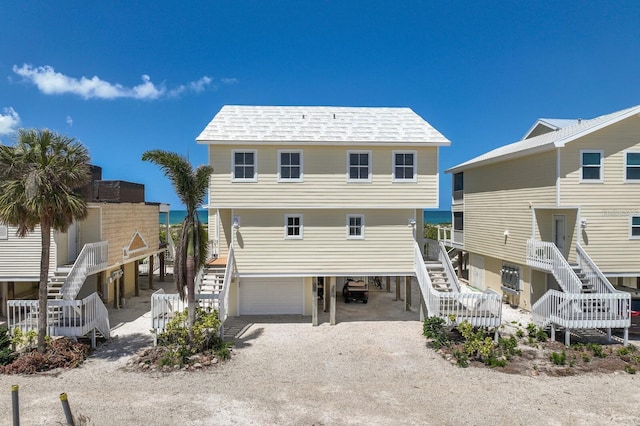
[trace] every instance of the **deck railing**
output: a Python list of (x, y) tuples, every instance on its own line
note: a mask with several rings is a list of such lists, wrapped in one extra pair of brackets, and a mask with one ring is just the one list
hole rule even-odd
[(431, 317), (436, 316), (444, 319), (449, 323), (459, 324), (464, 321), (468, 321), (475, 327), (483, 327), (495, 328), (499, 327), (501, 322), (501, 296), (493, 290), (482, 293), (450, 293), (440, 292), (434, 289), (428, 273), (419, 247), (416, 242), (414, 250), (415, 273), (427, 308), (427, 315)]
[(438, 225), (437, 228), (438, 236), (438, 240), (445, 242), (446, 246), (451, 246), (460, 247), (464, 245), (464, 231), (455, 229), (448, 225)]
[(532, 307), (532, 319), (534, 323), (540, 326), (556, 325), (568, 329), (625, 328), (625, 345), (627, 344), (628, 328), (630, 324), (630, 294), (625, 292), (607, 293), (608, 294), (596, 293), (572, 294), (549, 289)]
[(108, 261), (108, 241), (100, 241), (92, 243), (85, 244), (73, 265), (62, 286), (61, 293), (64, 300), (74, 300), (84, 283), (87, 276), (99, 270), (107, 267)]
[(582, 293), (582, 283), (566, 259), (559, 250), (554, 243), (550, 242), (534, 240), (527, 240), (526, 251), (527, 265), (552, 273), (561, 288), (567, 293)]
[[(81, 337), (90, 335), (92, 346), (96, 346), (96, 330), (105, 338), (110, 338), (110, 329), (108, 311), (96, 292), (81, 300), (47, 300), (47, 335), (52, 336)], [(8, 308), (8, 329), (12, 332), (17, 328), (24, 333), (38, 330), (38, 321), (39, 313), (38, 300), (9, 300), (7, 304)]]
[(221, 322), (220, 329), (220, 335), (224, 336), (224, 323), (228, 316), (229, 296), (229, 287), (230, 287), (232, 278), (237, 274), (236, 264), (233, 244), (229, 248), (227, 259), (227, 263), (225, 268), (224, 279), (221, 292), (220, 291), (219, 308), (219, 318)]

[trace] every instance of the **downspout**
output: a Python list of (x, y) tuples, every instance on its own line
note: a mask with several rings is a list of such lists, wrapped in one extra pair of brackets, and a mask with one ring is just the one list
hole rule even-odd
[(557, 154), (556, 175), (556, 207), (560, 207), (561, 203), (561, 197), (560, 187), (561, 179), (560, 181), (561, 161), (561, 157), (560, 150), (559, 146), (556, 150)]

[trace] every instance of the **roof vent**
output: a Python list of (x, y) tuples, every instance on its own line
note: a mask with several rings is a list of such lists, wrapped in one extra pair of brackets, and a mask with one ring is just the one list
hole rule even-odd
[(336, 115), (334, 112), (333, 117), (333, 119), (336, 119)]
[(305, 119), (305, 115), (303, 113), (302, 118), (303, 119)]
[(581, 118), (578, 118), (578, 124), (581, 124), (582, 120)]

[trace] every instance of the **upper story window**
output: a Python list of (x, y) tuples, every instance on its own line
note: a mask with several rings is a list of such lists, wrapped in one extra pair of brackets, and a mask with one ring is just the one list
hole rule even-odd
[(347, 239), (364, 239), (364, 215), (347, 215)]
[(625, 157), (625, 181), (635, 181), (640, 182), (640, 152), (626, 152)]
[(300, 182), (303, 181), (303, 172), (302, 151), (288, 151), (280, 150), (278, 153), (278, 181)]
[(303, 215), (285, 215), (285, 239), (303, 239)]
[(347, 151), (347, 182), (371, 182), (371, 151)]
[(631, 216), (631, 221), (630, 238), (633, 239), (640, 239), (640, 216)]
[(234, 150), (232, 153), (232, 181), (246, 181), (257, 182), (257, 154), (255, 150)]
[(453, 198), (454, 202), (456, 201), (460, 201), (464, 199), (464, 172), (454, 173), (453, 178)]
[(602, 149), (597, 151), (581, 151), (581, 182), (603, 182), (604, 178), (603, 173), (603, 153)]
[(396, 182), (400, 181), (403, 182), (417, 182), (416, 153), (415, 151), (393, 151), (393, 163), (392, 180)]

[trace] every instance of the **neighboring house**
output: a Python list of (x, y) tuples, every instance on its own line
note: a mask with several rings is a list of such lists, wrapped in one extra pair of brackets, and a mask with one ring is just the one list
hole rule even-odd
[(416, 275), (415, 256), (416, 239), (422, 241), (423, 209), (438, 207), (438, 148), (451, 144), (446, 138), (409, 108), (234, 106), (224, 106), (197, 138), (198, 143), (208, 145), (209, 163), (214, 169), (210, 182), (209, 208), (209, 237), (213, 242), (214, 251), (224, 265), (232, 251), (238, 278), (228, 288), (228, 311), (229, 315), (284, 314), (312, 315), (317, 298), (316, 284), (325, 284), (325, 294), (340, 292), (346, 277), (412, 277)]
[[(93, 180), (82, 190), (88, 202), (88, 218), (73, 224), (66, 233), (52, 232), (49, 293), (51, 299), (78, 300), (97, 292), (104, 302), (117, 305), (122, 297), (127, 297), (137, 292), (137, 270), (138, 262), (163, 251), (159, 243), (159, 210), (167, 211), (166, 205), (144, 202), (144, 185), (120, 181), (101, 181), (101, 168), (92, 166)], [(16, 237), (14, 227), (0, 224), (0, 316), (7, 316), (7, 300), (22, 299), (37, 299), (40, 268), (41, 244), (39, 226), (25, 238)]]
[(481, 289), (492, 288), (503, 293), (512, 303), (535, 313), (534, 304), (550, 297), (546, 291), (556, 289), (568, 293), (581, 293), (616, 294), (610, 283), (637, 288), (640, 281), (640, 114), (640, 105), (589, 120), (569, 120), (539, 119), (520, 141), (495, 149), (447, 170), (453, 177), (452, 223), (454, 228), (447, 244), (469, 253), (469, 278), (471, 285)]

